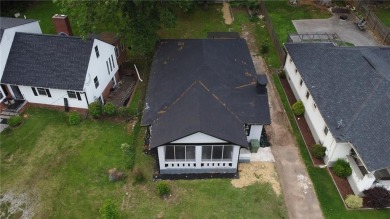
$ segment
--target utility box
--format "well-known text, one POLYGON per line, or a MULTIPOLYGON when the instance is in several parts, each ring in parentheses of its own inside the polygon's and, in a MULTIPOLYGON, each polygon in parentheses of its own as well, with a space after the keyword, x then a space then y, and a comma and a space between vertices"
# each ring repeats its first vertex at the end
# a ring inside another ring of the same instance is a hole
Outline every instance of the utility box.
POLYGON ((251 139, 250 142, 250 147, 251 153, 257 153, 258 150, 260 146, 260 144, 259 140, 255 139, 251 139))

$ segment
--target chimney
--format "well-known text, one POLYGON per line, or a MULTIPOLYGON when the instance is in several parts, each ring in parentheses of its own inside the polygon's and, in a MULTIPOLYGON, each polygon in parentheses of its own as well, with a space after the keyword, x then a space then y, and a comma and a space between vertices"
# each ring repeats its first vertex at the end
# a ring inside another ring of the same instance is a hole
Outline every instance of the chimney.
POLYGON ((69 16, 65 15, 55 14, 52 18, 57 35, 58 34, 65 34, 69 36, 72 36, 73 34, 68 17, 69 16))
POLYGON ((257 92, 257 94, 267 94, 267 90, 266 86, 268 81, 267 82, 267 78, 266 75, 259 75, 257 78, 256 88, 257 92))

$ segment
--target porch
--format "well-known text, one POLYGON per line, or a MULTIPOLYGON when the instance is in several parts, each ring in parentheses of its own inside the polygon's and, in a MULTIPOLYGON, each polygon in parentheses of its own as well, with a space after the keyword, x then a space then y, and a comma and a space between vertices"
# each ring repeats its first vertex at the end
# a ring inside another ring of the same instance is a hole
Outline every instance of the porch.
POLYGON ((0 133, 6 128, 8 127, 8 123, 7 125, 8 120, 11 116, 16 115, 22 112, 24 108, 24 107, 27 103, 27 101, 26 100, 22 100, 10 98, 5 98, 2 104, 2 106, 0 114, 0 133))
POLYGON ((114 104, 114 105, 118 107, 123 106, 127 107, 132 97, 137 85, 137 79, 136 74, 134 70, 129 68, 122 68, 124 69, 120 69, 119 76, 120 74, 120 79, 117 83, 110 91, 108 98, 105 102, 110 102, 114 104))

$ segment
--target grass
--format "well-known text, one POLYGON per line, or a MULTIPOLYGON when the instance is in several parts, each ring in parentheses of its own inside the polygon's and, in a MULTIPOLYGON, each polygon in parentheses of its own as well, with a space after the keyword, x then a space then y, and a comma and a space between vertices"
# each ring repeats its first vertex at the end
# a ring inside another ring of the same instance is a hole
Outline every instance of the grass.
POLYGON ((291 109, 288 101, 286 96, 284 92, 280 81, 277 75, 273 75, 273 79, 278 92, 280 96, 282 102, 285 109, 292 128, 293 133, 297 141, 300 151, 300 152, 316 191, 324 216, 329 219, 333 218, 337 219, 348 218, 363 218, 361 219, 370 218, 388 218, 390 214, 390 210, 347 210, 344 205, 336 188, 331 178, 331 177, 326 169, 317 168, 313 166, 311 161, 310 156, 306 148, 303 138, 300 133, 298 126, 294 118, 294 115, 291 109))
MULTIPOLYGON (((59 7, 51 1, 43 1, 41 2, 36 2, 31 5, 25 12, 26 17, 30 19, 34 19, 39 20, 39 23, 42 30, 42 33, 47 34, 56 34, 56 32, 53 23, 52 18, 54 14, 61 14, 61 11, 59 7)), ((75 32, 77 32, 77 28, 73 24, 72 27, 74 33, 76 36, 75 32)))
POLYGON ((287 40, 288 33, 296 33, 296 30, 291 20, 306 19, 318 19, 329 18, 331 15, 331 13, 325 9, 322 9, 312 5, 300 5, 298 6, 290 5, 285 1, 265 1, 267 10, 271 18, 274 27, 280 41, 282 43, 286 42, 287 40))
POLYGON ((389 28, 390 28, 390 4, 388 3, 387 2, 387 6, 382 7, 373 9, 374 12, 377 16, 384 24, 385 25, 389 28))
POLYGON ((153 165, 154 161, 152 157, 142 153, 143 137, 146 129, 136 125, 132 134, 127 131, 125 123, 86 119, 78 126, 67 126, 65 113, 51 110, 32 108, 25 113, 27 117, 22 125, 7 134, 1 134, 1 193, 12 192, 17 194, 24 193, 29 194, 38 204, 35 209, 35 218, 97 218, 99 209, 106 199, 112 199, 119 209, 125 199, 125 210, 121 211, 121 215, 127 218, 152 218, 162 215, 167 218, 192 217, 208 218, 212 217, 225 218, 230 217, 237 218, 243 215, 250 218, 261 217, 267 218, 286 217, 283 197, 275 194, 269 184, 255 184, 242 189, 233 188, 229 179, 195 180, 186 180, 168 181, 172 191, 172 196, 165 200, 158 197, 156 190, 156 182, 152 181, 153 165), (125 169, 125 157, 119 146, 124 142, 130 142, 133 137, 136 148, 135 166, 143 171, 147 179, 143 184, 133 185, 132 173, 125 169), (108 179, 107 170, 115 167, 127 173, 128 177, 124 182, 110 183, 108 179), (203 209, 213 209, 207 212, 203 209))

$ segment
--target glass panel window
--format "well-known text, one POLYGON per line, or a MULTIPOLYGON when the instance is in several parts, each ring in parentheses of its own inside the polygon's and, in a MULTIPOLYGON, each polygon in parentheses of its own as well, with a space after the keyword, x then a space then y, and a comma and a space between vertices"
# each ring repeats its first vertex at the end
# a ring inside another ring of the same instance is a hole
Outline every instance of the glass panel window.
POLYGON ((37 88, 38 93, 39 95, 43 95, 47 96, 46 90, 43 88, 37 88))
POLYGON ((203 146, 202 149, 202 160, 209 161, 211 160, 212 146, 203 146))
POLYGON ((186 161, 195 161, 195 146, 186 146, 186 161))
POLYGON ((310 94, 307 90, 306 96, 307 100, 310 96, 310 94))
POLYGON ((95 46, 95 53, 97 58, 100 56, 98 46, 95 46))
POLYGON ((99 84, 99 82, 97 77, 97 75, 94 79, 95 88, 98 88, 99 84))
POLYGON ((166 146, 165 157, 166 160, 173 160, 175 159, 174 155, 174 151, 175 147, 173 146, 166 146))
POLYGON ((245 124, 245 127, 244 127, 246 135, 249 136, 250 133, 251 125, 245 124))
POLYGON ((77 98, 76 93, 77 92, 71 91, 67 91, 69 99, 70 98, 77 98))
POLYGON ((223 160, 232 160, 233 150, 233 146, 224 146, 223 155, 223 160))
POLYGON ((178 161, 184 161, 185 159, 185 146, 174 146, 175 148, 175 159, 178 161))
POLYGON ((223 147, 225 146, 213 146, 212 157, 213 160, 220 160, 222 159, 223 147))
POLYGON ((324 132, 324 134, 327 135, 328 133, 328 129, 325 125, 324 132))
POLYGON ((303 80, 301 78, 300 82, 300 86, 304 85, 303 84, 303 80))

